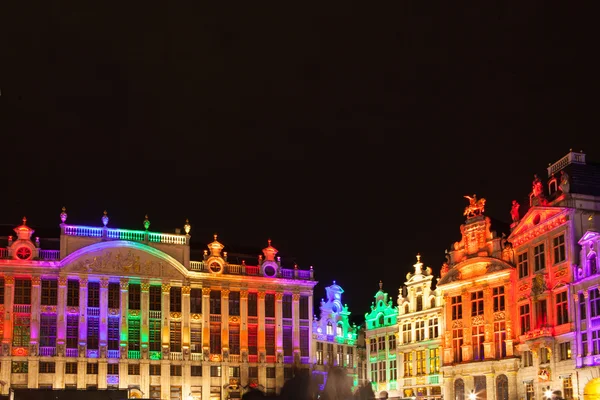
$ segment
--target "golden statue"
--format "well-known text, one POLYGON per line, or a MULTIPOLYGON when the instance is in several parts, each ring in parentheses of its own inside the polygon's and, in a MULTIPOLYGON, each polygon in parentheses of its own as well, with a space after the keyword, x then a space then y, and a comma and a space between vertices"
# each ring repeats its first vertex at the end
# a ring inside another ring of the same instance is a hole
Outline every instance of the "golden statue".
POLYGON ((477 199, 477 197, 474 193, 472 196, 465 195, 464 197, 469 200, 469 205, 466 207, 463 215, 469 217, 467 218, 478 216, 483 214, 486 200, 485 198, 477 199))

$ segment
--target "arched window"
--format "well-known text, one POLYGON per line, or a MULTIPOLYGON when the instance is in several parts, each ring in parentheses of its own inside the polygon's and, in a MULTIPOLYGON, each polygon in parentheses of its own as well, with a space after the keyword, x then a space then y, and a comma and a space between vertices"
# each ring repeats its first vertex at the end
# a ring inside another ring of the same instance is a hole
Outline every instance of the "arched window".
POLYGON ((423 309, 423 300, 421 295, 420 295, 416 297, 416 310, 414 311, 422 311, 423 309))
POLYGON ((384 326, 384 316, 385 315, 381 314, 379 316, 378 322, 379 320, 379 326, 384 326))
POLYGON ((455 400, 465 400, 465 394, 464 381, 460 378, 455 380, 454 384, 455 400))
POLYGON ((435 297, 431 299, 430 304, 430 308, 435 308, 436 306, 436 304, 435 297))
POLYGON ((404 312, 405 314, 409 313, 409 306, 407 303, 404 307, 404 312))
POLYGON ((499 400, 508 400, 508 379, 506 375, 501 374, 497 376, 496 381, 496 399, 499 400))
POLYGON ((328 335, 333 335, 333 327, 330 321, 327 322, 326 333, 328 335))
POLYGON ((337 324, 336 331, 336 336, 343 336, 343 327, 341 322, 337 324))
POLYGON ((588 270, 590 271, 590 275, 594 275, 598 272, 597 269, 597 257, 595 252, 590 252, 588 256, 588 270))

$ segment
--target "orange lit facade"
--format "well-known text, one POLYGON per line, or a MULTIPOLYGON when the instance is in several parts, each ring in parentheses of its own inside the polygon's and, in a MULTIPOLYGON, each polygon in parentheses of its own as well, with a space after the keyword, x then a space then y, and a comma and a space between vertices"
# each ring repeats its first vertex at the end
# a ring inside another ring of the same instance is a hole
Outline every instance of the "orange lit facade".
POLYGON ((210 400, 239 398, 248 387, 257 386, 268 392, 276 393, 292 374, 293 365, 310 371, 314 358, 312 335, 313 289, 316 283, 312 269, 284 268, 275 248, 269 243, 255 263, 230 264, 223 245, 215 237, 199 260, 190 260, 190 225, 186 223, 183 235, 149 231, 150 221, 144 220, 144 230, 128 230, 108 227, 107 213, 102 218, 103 226, 69 225, 63 209, 59 246, 53 250, 44 248, 45 241, 33 236, 34 231, 25 221, 14 230, 17 236, 3 236, 0 248, 0 308, 4 322, 0 327, 2 346, 0 354, 2 394, 7 394, 10 388, 97 389, 127 389, 131 397, 210 400))
POLYGON ((444 398, 464 400, 472 393, 479 399, 491 398, 517 400, 517 376, 519 361, 515 353, 515 314, 511 305, 514 301, 514 270, 510 249, 503 246, 501 237, 491 230, 491 220, 484 215, 485 200, 471 196, 470 204, 465 210, 466 221, 461 227, 462 237, 447 254, 447 261, 442 267, 441 276, 436 289, 442 293, 444 304, 444 328, 442 344, 442 370, 444 386, 444 398))

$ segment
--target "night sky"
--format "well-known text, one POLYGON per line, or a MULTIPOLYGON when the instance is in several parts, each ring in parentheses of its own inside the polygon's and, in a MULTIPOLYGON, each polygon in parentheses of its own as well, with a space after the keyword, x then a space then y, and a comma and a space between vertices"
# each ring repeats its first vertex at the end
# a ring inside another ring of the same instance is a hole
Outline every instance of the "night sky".
POLYGON ((593 14, 580 8, 554 8, 546 3, 524 2, 483 6, 398 2, 393 6, 356 4, 299 6, 247 3, 216 7, 202 3, 191 9, 175 3, 120 3, 117 8, 103 4, 42 2, 33 6, 19 2, 0 6, 0 126, 3 168, 0 196, 0 236, 8 235, 25 214, 32 228, 57 228, 61 206, 66 205, 70 223, 101 225, 102 211, 109 210, 110 226, 141 230, 145 213, 149 214, 152 230, 172 232, 190 218, 193 245, 203 249, 215 232, 229 252, 242 251, 258 255, 270 237, 290 269, 295 260, 303 270, 313 264, 317 280, 315 300, 325 296, 324 288, 335 280, 346 290, 344 297, 358 323, 367 311, 381 279, 394 300, 419 251, 424 262, 438 274, 446 248, 459 239, 467 193, 487 198, 486 215, 508 223, 511 199, 518 199, 524 214, 534 172, 546 179, 545 168, 572 149, 585 151, 589 159, 600 160, 597 119, 598 66, 593 14))

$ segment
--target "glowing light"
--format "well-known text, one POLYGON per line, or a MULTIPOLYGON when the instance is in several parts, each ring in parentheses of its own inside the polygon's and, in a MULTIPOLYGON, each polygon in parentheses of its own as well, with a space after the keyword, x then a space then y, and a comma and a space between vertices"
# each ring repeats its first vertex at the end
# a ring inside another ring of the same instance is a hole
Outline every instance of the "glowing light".
POLYGON ((552 390, 548 389, 547 389, 544 394, 546 398, 552 398, 553 393, 552 390))
POLYGON ((476 400, 477 396, 474 392, 470 392, 472 393, 469 393, 469 399, 472 400, 476 400))

